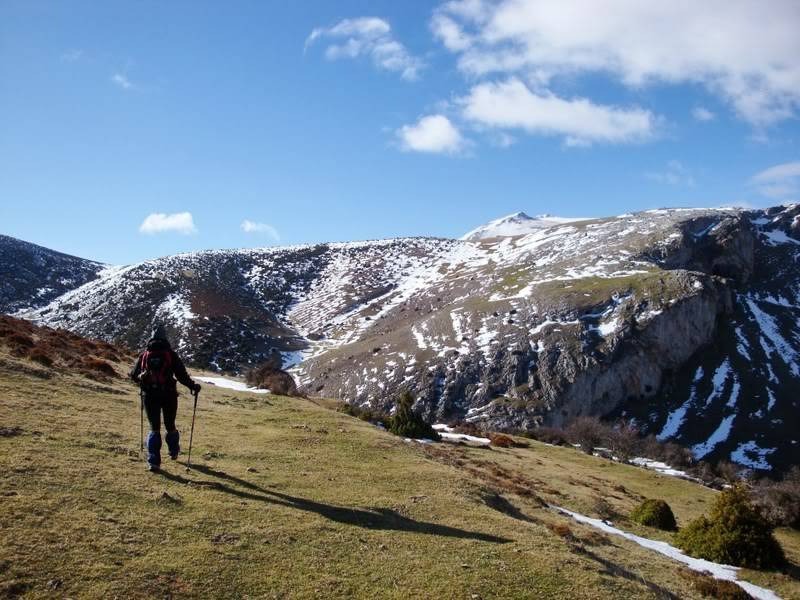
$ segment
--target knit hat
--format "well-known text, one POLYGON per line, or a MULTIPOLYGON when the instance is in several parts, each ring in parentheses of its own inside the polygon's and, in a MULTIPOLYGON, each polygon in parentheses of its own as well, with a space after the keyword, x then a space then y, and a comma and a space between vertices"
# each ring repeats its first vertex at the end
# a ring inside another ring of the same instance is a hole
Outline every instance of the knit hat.
POLYGON ((157 324, 154 328, 150 339, 155 339, 167 341, 167 337, 166 330, 162 324, 157 324))

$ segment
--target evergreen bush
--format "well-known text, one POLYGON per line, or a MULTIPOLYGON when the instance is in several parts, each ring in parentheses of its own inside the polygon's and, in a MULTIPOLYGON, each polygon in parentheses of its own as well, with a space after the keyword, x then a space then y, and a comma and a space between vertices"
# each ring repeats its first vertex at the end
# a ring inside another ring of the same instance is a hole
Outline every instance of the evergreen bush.
POLYGON ((639 524, 667 531, 673 531, 677 530, 677 524, 672 510, 668 503, 663 500, 657 499, 646 499, 631 512, 630 518, 639 524))
POLYGON ((759 569, 765 569, 782 566, 785 562, 785 557, 782 549, 772 533, 773 529, 769 523, 751 502, 745 489, 739 484, 721 492, 716 500, 708 517, 702 516, 693 521, 676 535, 676 544, 689 555, 731 565, 759 569))

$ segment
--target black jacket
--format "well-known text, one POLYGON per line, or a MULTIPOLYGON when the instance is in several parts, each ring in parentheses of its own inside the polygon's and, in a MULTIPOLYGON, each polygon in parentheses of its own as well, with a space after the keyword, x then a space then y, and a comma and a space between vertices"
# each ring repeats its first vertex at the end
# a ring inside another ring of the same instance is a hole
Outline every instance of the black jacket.
MULTIPOLYGON (((172 350, 168 341, 159 339, 151 339, 147 345, 147 351, 168 351, 171 356, 171 368, 174 378, 170 378, 168 385, 171 391, 177 393, 176 380, 192 390, 195 386, 195 383, 188 374, 184 364, 178 355, 172 350)), ((144 351, 139 356, 130 374, 131 379, 138 384, 140 375, 143 369, 143 361, 144 351)))

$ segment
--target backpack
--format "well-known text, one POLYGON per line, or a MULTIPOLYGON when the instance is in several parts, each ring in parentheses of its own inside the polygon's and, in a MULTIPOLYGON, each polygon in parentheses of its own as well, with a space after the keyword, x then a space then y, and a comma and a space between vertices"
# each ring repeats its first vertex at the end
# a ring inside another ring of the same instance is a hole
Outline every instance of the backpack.
POLYGON ((148 350, 143 353, 141 363, 141 376, 140 380, 143 388, 154 391, 164 391, 170 389, 173 381, 172 374, 172 355, 170 350, 167 349, 163 350, 148 350))

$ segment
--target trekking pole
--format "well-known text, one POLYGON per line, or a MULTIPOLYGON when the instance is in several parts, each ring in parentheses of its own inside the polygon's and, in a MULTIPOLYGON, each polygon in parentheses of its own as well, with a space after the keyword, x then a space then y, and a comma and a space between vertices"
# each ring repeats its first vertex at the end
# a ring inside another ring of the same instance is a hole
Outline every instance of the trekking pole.
POLYGON ((140 438, 139 457, 141 459, 144 448, 144 427, 143 423, 144 407, 144 390, 140 389, 140 438))
POLYGON ((194 404, 192 421, 190 433, 190 441, 188 454, 187 465, 187 469, 191 464, 191 453, 195 420, 197 406, 199 391, 195 391, 194 394, 194 404))

